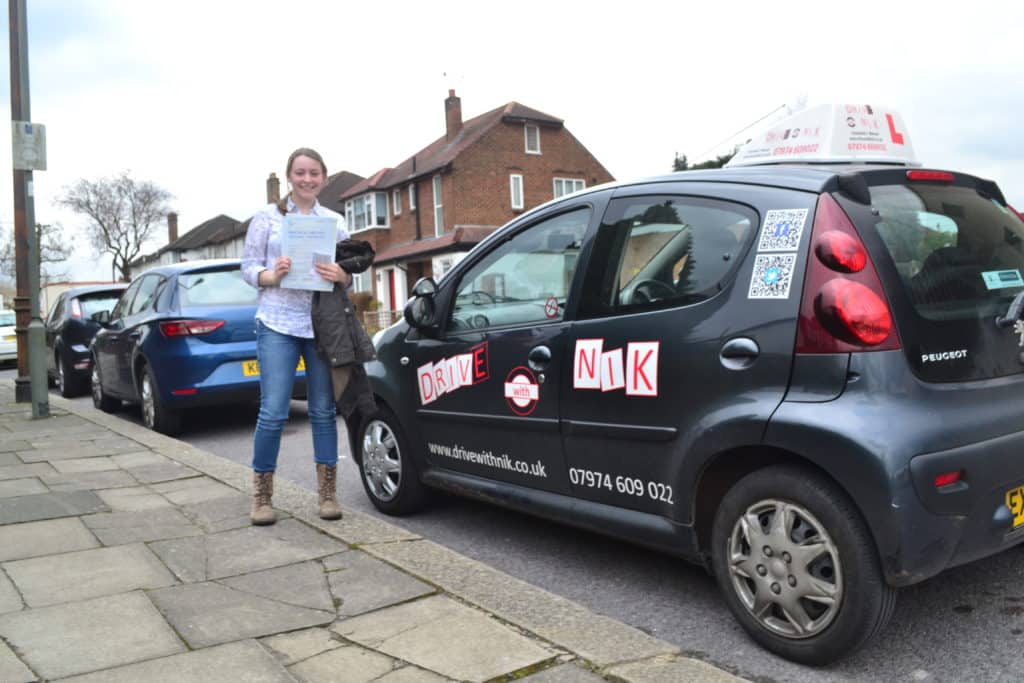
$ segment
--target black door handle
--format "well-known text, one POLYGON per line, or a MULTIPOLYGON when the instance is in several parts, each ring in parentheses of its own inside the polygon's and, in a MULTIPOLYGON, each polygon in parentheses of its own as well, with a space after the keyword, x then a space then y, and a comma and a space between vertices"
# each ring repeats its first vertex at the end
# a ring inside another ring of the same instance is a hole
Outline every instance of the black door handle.
POLYGON ((760 351, 758 344, 751 338, 740 337, 727 341, 723 346, 720 352, 720 361, 725 368, 732 370, 742 370, 751 367, 759 357, 760 351))
POLYGON ((543 372, 552 359, 552 354, 550 348, 544 345, 540 345, 532 348, 528 356, 528 364, 530 368, 536 372, 543 372))

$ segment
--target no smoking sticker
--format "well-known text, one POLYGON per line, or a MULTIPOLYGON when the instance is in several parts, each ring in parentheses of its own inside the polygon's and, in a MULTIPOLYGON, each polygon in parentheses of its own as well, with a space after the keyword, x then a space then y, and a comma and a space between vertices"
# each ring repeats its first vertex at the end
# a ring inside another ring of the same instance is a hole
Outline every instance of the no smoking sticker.
POLYGON ((549 319, 553 319, 559 317, 559 305, 558 300, 554 297, 549 297, 546 301, 544 310, 545 316, 549 319))

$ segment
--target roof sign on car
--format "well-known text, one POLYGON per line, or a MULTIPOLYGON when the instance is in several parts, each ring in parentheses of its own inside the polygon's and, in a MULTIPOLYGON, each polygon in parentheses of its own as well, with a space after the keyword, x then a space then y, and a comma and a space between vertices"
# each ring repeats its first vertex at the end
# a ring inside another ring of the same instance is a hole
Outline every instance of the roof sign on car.
POLYGON ((806 109, 776 123, 743 145, 726 165, 730 167, 785 163, 883 163, 919 166, 911 141, 899 113, 891 108, 862 104, 826 104, 806 109))

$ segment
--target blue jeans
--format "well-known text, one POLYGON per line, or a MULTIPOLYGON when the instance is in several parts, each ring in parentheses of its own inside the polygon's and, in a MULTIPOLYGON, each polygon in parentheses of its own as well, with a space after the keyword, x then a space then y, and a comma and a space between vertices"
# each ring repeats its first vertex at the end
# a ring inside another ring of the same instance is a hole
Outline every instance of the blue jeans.
POLYGON ((260 368, 260 406, 254 438, 253 470, 257 472, 273 472, 276 467, 283 427, 289 415, 289 406, 299 357, 304 358, 307 387, 307 407, 312 430, 315 463, 336 466, 338 457, 336 414, 329 368, 316 352, 314 340, 278 333, 257 320, 257 358, 260 368))

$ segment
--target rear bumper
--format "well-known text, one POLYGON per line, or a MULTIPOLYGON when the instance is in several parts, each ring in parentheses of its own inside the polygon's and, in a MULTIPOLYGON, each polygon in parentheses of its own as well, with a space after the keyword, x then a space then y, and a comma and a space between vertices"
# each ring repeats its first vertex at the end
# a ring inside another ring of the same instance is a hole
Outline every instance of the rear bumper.
MULTIPOLYGON (((921 509, 918 519, 940 518, 957 533, 949 533, 941 547, 947 557, 945 567, 952 567, 994 554, 1024 541, 1024 515, 1018 518, 1018 525, 1014 526, 1014 515, 1008 504, 1008 493, 1024 485, 1024 431, 941 451, 919 455, 910 460, 910 475, 921 509), (935 487, 935 476, 951 472, 961 472, 961 481, 939 488, 935 487)), ((917 524, 912 524, 904 533, 913 533, 917 524)))

